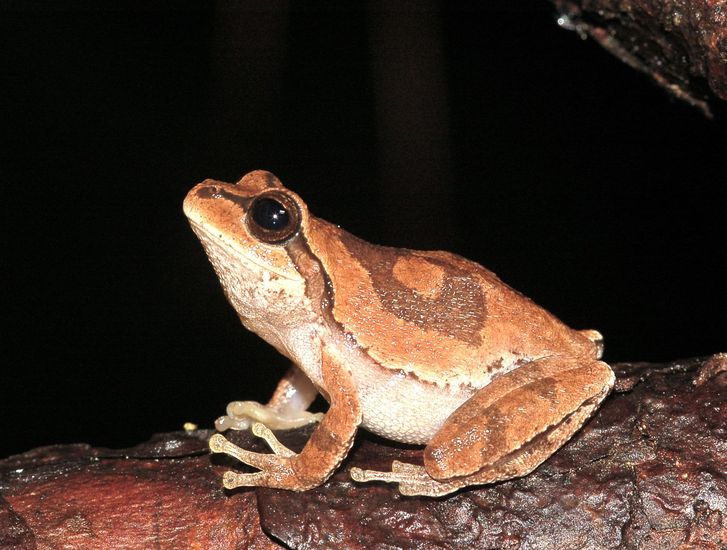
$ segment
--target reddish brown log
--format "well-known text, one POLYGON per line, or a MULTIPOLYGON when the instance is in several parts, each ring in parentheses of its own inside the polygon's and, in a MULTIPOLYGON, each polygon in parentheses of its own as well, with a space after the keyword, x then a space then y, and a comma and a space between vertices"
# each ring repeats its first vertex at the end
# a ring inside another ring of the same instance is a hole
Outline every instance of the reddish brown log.
POLYGON ((649 75, 661 86, 677 97, 698 107, 709 115, 711 105, 720 100, 727 100, 727 0, 552 0, 561 15, 558 22, 564 27, 575 30, 583 36, 590 36, 609 51, 627 64, 649 75))
POLYGON ((254 493, 248 491, 226 496, 219 488, 219 471, 211 467, 205 444, 206 432, 192 434, 178 433, 160 434, 151 441, 128 450, 114 451, 79 445, 43 447, 2 461, 0 475, 0 548, 38 548, 277 548, 260 529, 254 493))
MULTIPOLYGON (((263 489, 226 492, 220 488, 220 475, 230 465, 224 457, 209 457, 205 443, 210 431, 162 434, 147 443, 120 452, 82 445, 44 447, 0 461, 0 548, 275 548, 281 543, 292 548, 436 547, 453 548, 726 548, 727 540, 727 354, 705 360, 688 360, 667 365, 617 364, 618 389, 577 436, 530 476, 437 499, 401 497, 392 485, 352 483, 347 474, 351 465, 380 469, 388 468, 392 459, 420 461, 421 450, 401 447, 362 434, 349 459, 323 487, 302 493, 263 489)), ((290 447, 301 447, 310 432, 298 431, 279 434, 290 447)), ((234 438, 245 447, 263 449, 245 431, 234 438)))

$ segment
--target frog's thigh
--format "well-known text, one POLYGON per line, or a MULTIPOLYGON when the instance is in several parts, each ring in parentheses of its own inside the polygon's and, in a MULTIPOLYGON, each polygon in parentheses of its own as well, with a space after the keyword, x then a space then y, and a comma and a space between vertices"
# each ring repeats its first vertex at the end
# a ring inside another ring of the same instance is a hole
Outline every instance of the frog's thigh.
POLYGON ((439 481, 471 475, 473 483, 486 483, 527 474, 541 463, 578 430, 609 392, 614 382, 613 371, 604 363, 588 358, 549 357, 533 361, 497 378, 487 386, 480 390, 454 412, 430 441, 424 452, 424 462, 427 473, 439 481))

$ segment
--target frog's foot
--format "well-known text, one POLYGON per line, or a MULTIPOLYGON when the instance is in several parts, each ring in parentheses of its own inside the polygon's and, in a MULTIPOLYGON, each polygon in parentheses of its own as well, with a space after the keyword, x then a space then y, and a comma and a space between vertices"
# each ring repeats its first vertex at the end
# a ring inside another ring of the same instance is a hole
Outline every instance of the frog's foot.
POLYGON ((298 455, 280 442, 269 428, 258 422, 252 424, 252 433, 263 439, 268 445, 274 454, 259 453, 242 449, 219 434, 213 435, 209 441, 209 447, 213 453, 223 453, 233 457, 240 461, 261 471, 253 473, 240 473, 229 471, 224 473, 223 480, 224 488, 231 489, 246 486, 258 486, 288 488, 294 488, 296 478, 290 461, 298 455))
POLYGON ((263 423, 272 429, 292 429, 301 427, 320 421, 323 417, 324 413, 313 413, 303 410, 279 410, 278 408, 253 401, 233 401, 228 404, 226 410, 227 414, 218 418, 215 422, 215 428, 221 432, 231 429, 236 430, 246 430, 255 422, 263 423))
POLYGON ((355 467, 351 468, 350 475, 353 480, 359 482, 382 481, 390 483, 399 483, 399 493, 409 496, 418 495, 436 497, 448 494, 457 490, 464 486, 464 483, 452 482, 440 482, 429 476, 423 466, 404 463, 394 460, 391 472, 386 472, 370 470, 365 470, 355 467))

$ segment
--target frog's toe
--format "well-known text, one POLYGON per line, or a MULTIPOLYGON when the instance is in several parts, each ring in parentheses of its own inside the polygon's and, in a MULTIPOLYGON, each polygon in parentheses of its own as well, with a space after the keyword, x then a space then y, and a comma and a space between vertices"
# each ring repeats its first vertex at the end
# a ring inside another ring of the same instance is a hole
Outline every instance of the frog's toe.
POLYGON ((367 470, 355 467, 350 469, 350 475, 353 480, 360 482, 381 481, 389 483, 398 483, 401 495, 412 496, 417 495, 435 497, 445 495, 459 489, 462 485, 455 482, 440 482, 430 477, 424 467, 394 460, 390 472, 367 470))
POLYGON ((263 455, 270 458, 270 462, 263 467, 260 471, 251 473, 244 473, 228 471, 223 474, 223 486, 227 489, 234 489, 240 487, 266 487, 299 490, 300 481, 297 477, 294 470, 290 459, 273 455, 263 455))
POLYGON ((269 428, 261 423, 257 422, 252 425, 252 431, 254 435, 263 439, 268 445, 275 455, 276 455, 288 458, 296 456, 296 453, 281 443, 269 428))
POLYGON ((249 429, 252 422, 251 418, 243 417, 238 418, 227 415, 223 415, 216 419, 214 425, 216 430, 220 432, 224 432, 228 430, 243 431, 249 429))
POLYGON ((263 485, 266 478, 266 473, 261 471, 253 473, 239 473, 231 471, 228 471, 223 474, 223 486, 227 489, 234 489, 240 487, 250 487, 263 485))
POLYGON ((210 449, 213 453, 222 453, 233 457, 245 464, 261 470, 272 466, 278 456, 263 453, 259 453, 243 449, 228 440, 223 436, 219 434, 215 434, 210 439, 208 444, 210 449))
POLYGON ((291 410, 285 411, 269 405, 264 405, 254 401, 233 401, 228 404, 225 415, 218 418, 215 422, 215 427, 218 431, 222 432, 230 429, 240 431, 249 429, 253 423, 260 422, 273 429, 294 429, 322 421, 323 413, 314 413, 307 411, 291 410))
POLYGON ((386 471, 366 470, 356 467, 350 468, 350 475, 355 481, 364 482, 374 481, 397 482, 415 478, 425 480, 431 480, 423 467, 394 460, 392 463, 392 470, 387 472, 386 471))
POLYGON ((298 481, 292 466, 292 460, 298 455, 278 442, 270 430, 261 424, 253 424, 253 432, 266 440, 275 454, 259 453, 242 449, 218 433, 210 437, 209 446, 212 452, 225 454, 231 456, 239 461, 260 471, 252 473, 242 473, 230 471, 225 472, 223 476, 223 484, 226 489, 233 489, 239 487, 262 486, 294 489, 298 488, 298 481))

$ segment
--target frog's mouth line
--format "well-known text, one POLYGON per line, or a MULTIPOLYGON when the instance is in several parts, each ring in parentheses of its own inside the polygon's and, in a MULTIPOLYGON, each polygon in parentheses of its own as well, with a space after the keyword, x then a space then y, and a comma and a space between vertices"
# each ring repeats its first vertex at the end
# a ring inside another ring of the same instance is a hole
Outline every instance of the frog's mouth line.
POLYGON ((256 260, 248 254, 247 254, 238 246, 233 242, 229 242, 223 239, 220 235, 210 232, 203 226, 190 219, 190 224, 205 248, 211 244, 219 248, 231 250, 234 254, 244 266, 252 271, 270 272, 287 281, 296 283, 300 280, 279 270, 274 269, 270 265, 256 260))

